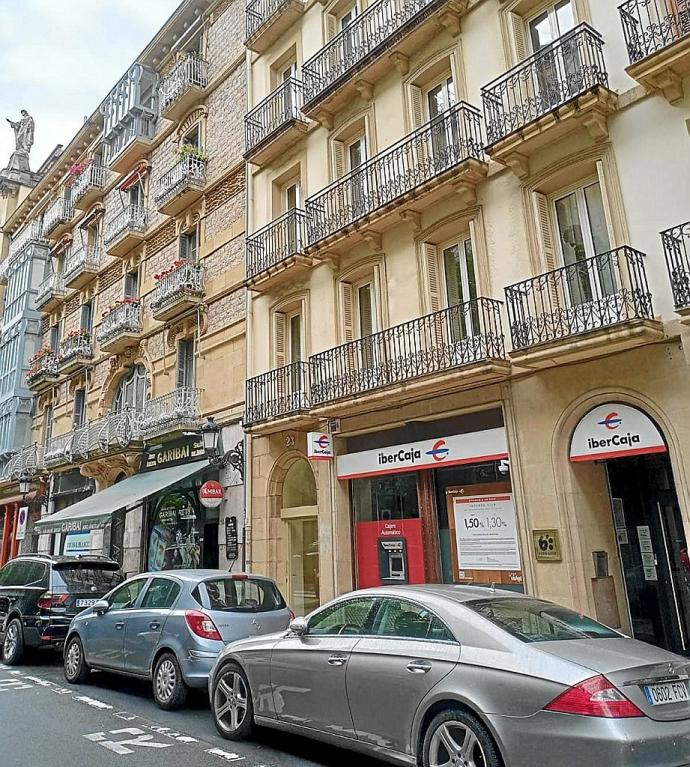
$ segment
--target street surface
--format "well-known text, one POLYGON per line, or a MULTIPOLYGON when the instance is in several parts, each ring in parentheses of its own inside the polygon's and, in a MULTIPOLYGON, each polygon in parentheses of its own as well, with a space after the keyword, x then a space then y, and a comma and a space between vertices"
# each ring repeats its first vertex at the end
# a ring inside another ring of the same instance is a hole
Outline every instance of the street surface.
POLYGON ((253 741, 242 743, 227 742, 216 733, 204 691, 193 692, 185 709, 174 712, 161 711, 153 701, 148 684, 123 677, 93 672, 87 685, 67 686, 57 654, 37 654, 29 659, 29 665, 10 667, 0 664, 0 767, 35 767, 39 765, 60 764, 69 767, 125 767, 136 764, 151 767, 211 767, 236 763, 240 767, 358 767, 383 767, 383 763, 305 739, 270 730, 259 731, 253 741))

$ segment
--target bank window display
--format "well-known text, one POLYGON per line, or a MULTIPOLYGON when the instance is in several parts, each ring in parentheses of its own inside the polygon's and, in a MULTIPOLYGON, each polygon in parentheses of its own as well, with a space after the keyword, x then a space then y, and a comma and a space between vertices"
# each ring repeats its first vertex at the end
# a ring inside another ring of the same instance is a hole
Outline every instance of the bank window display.
POLYGON ((155 571, 196 568, 201 567, 201 532, 204 526, 203 512, 188 492, 176 491, 167 494, 160 499, 154 513, 149 535, 148 570, 155 571))

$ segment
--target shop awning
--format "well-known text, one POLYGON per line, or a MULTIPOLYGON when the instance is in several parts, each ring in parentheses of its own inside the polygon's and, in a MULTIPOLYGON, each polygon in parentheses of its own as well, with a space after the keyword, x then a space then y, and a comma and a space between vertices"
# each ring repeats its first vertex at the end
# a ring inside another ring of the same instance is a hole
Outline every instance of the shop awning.
POLYGON ((136 506, 144 499, 184 480, 208 468, 209 464, 207 459, 135 475, 49 516, 35 522, 34 531, 40 533, 61 533, 102 528, 106 526, 114 512, 136 506))

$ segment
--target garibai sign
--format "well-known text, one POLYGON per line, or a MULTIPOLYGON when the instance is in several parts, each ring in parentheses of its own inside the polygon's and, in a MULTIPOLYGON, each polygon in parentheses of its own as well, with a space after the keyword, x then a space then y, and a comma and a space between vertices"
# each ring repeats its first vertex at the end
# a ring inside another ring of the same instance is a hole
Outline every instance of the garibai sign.
POLYGON ((590 461, 621 457, 666 452, 667 448, 659 429, 649 417, 639 409, 618 403, 606 403, 591 410, 581 419, 573 433, 570 449, 570 460, 574 462, 590 461))
POLYGON ((405 445, 399 445, 337 456, 337 475, 339 480, 344 480, 450 466, 485 461, 505 459, 508 455, 505 431, 502 427, 487 430, 426 440, 405 445))

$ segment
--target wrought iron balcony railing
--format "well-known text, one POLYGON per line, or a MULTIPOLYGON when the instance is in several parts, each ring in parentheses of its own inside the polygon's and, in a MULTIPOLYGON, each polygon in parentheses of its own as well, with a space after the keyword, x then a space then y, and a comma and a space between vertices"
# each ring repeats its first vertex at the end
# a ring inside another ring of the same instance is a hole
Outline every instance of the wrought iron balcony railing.
POLYGON ((291 1, 289 0, 251 0, 246 7, 246 39, 250 38, 266 23, 286 5, 291 1))
POLYGON ((300 109, 302 102, 302 83, 292 76, 283 82, 253 109, 245 115, 245 149, 247 154, 292 121, 305 121, 300 109))
POLYGON ((690 33, 690 2, 686 0, 629 0, 618 6, 625 40, 631 65, 673 44, 690 33))
POLYGON ((43 377, 57 377, 59 374, 59 363, 57 354, 50 352, 42 355, 31 362, 29 370, 26 376, 27 384, 30 386, 43 377))
POLYGON ((126 333, 135 334, 142 331, 141 304, 137 301, 129 301, 120 303, 105 313, 102 320, 97 336, 98 344, 104 344, 121 334, 126 333))
POLYGON ((481 89, 488 144, 490 146, 551 112, 556 112, 563 106, 588 92, 601 88, 608 88, 609 81, 603 54, 603 39, 599 33, 586 24, 582 24, 531 56, 481 89))
POLYGON ((10 457, 9 461, 4 466, 0 477, 0 481, 17 480, 23 471, 27 471, 30 475, 45 468, 44 455, 44 446, 36 443, 32 446, 21 449, 10 457))
POLYGON ((671 284, 676 311, 690 309, 690 222, 686 222, 661 233, 667 268, 671 284))
POLYGON ((155 133, 155 118, 151 115, 142 115, 128 114, 113 130, 112 136, 109 140, 108 145, 108 149, 109 163, 112 164, 116 157, 128 147, 133 142, 139 139, 147 141, 151 140, 155 133))
POLYGON ((77 176, 72 187, 71 199, 74 204, 78 203, 90 189, 102 189, 106 183, 106 175, 107 171, 105 167, 99 164, 91 163, 77 176))
POLYGON ((456 305, 314 355, 310 359, 312 383, 311 388, 311 402, 313 406, 415 379, 432 374, 490 360, 504 359, 505 355, 504 338, 501 322, 501 302, 491 299, 479 298, 472 301, 456 305))
POLYGON ((192 263, 186 262, 180 266, 167 273, 158 280, 151 300, 151 309, 154 313, 173 303, 183 296, 203 294, 203 267, 192 263))
POLYGON ((159 178, 155 202, 158 208, 190 185, 204 185, 206 178, 206 167, 207 161, 190 156, 184 156, 179 160, 166 172, 159 178))
POLYGON ((249 236, 246 241, 246 276, 249 280, 293 256, 301 254, 304 246, 305 224, 306 220, 304 211, 297 209, 291 209, 261 229, 249 236))
POLYGON ((147 212, 143 205, 137 205, 131 204, 126 206, 119 211, 106 222, 104 233, 104 243, 107 245, 117 239, 123 232, 130 231, 139 232, 143 234, 146 230, 147 224, 147 212))
POLYGON ((644 263, 644 254, 629 247, 625 246, 588 259, 584 259, 505 288, 513 349, 524 349, 634 320, 653 319, 652 298, 648 287, 644 263))
POLYGON ((58 225, 68 222, 72 218, 73 212, 72 202, 61 196, 49 206, 44 216, 43 223, 43 233, 48 234, 54 230, 58 225))
POLYGON ((208 83, 208 63, 196 53, 190 52, 177 62, 169 74, 161 80, 159 87, 159 108, 160 114, 164 114, 172 104, 180 98, 189 87, 205 88, 208 83))
POLYGON ((372 4, 351 23, 331 40, 302 66, 305 104, 316 99, 362 65, 365 60, 373 58, 387 49, 392 38, 403 30, 421 21, 436 10, 440 3, 436 0, 381 0, 372 4))
POLYGON ((46 239, 42 232, 41 220, 32 220, 23 226, 11 240, 9 248, 9 260, 13 259, 17 256, 31 243, 36 243, 44 246, 48 244, 46 239))
POLYGON ((139 423, 139 430, 142 436, 151 437, 184 428, 196 429, 201 418, 200 403, 201 389, 189 387, 179 387, 169 393, 157 398, 146 401, 139 423))
POLYGON ((64 282, 64 275, 61 273, 53 273, 40 284, 37 292, 36 301, 37 308, 53 298, 62 298, 66 296, 66 290, 64 282))
POLYGON ((69 283, 74 277, 84 269, 94 271, 100 268, 102 257, 101 249, 96 246, 89 246, 84 245, 76 247, 72 246, 65 260, 63 275, 65 283, 69 283))
POLYGON ((478 161, 484 161, 481 116, 478 110, 464 102, 459 102, 400 141, 384 150, 306 200, 305 205, 308 236, 308 244, 313 244, 385 206, 429 181, 471 159, 478 161))
POLYGON ((245 423, 249 425, 306 411, 310 408, 309 392, 310 388, 309 362, 299 361, 249 379, 246 384, 246 398, 245 423))
POLYGON ((91 334, 86 331, 70 335, 60 344, 59 357, 59 364, 62 366, 77 358, 88 359, 93 356, 93 346, 91 334))

